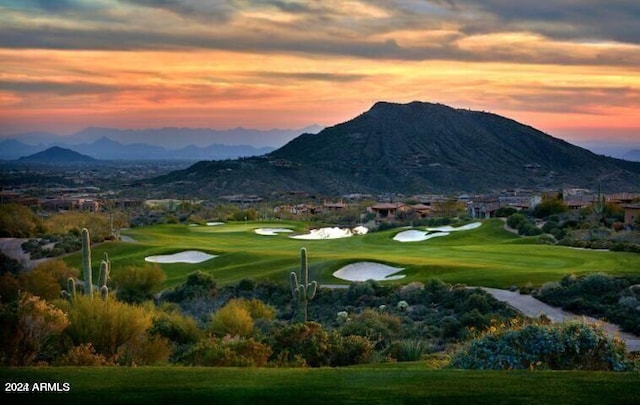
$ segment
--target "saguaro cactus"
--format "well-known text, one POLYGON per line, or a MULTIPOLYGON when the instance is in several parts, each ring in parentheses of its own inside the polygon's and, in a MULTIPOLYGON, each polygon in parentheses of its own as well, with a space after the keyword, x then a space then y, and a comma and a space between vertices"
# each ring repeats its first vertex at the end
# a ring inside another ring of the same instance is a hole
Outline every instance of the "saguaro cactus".
POLYGON ((91 262, 91 257, 90 240, 89 233, 88 229, 84 228, 82 230, 82 262, 84 281, 84 294, 90 297, 94 296, 93 295, 92 273, 91 262))
POLYGON ((301 248, 301 258, 300 273, 299 277, 295 272, 291 272, 289 277, 290 281, 292 294, 293 298, 297 300, 298 308, 298 317, 301 318, 305 323, 307 320, 307 308, 308 302, 314 298, 316 293, 318 284, 314 281, 309 282, 309 274, 308 267, 307 252, 305 248, 301 248))

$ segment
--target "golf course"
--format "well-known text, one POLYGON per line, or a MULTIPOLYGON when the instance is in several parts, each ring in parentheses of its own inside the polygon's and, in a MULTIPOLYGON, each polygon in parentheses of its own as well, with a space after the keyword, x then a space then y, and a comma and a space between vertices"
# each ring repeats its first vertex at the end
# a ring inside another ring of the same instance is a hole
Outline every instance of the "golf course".
MULTIPOLYGON (((398 228, 334 239, 299 239, 294 236, 307 234, 309 230, 321 228, 322 224, 288 221, 229 222, 213 226, 172 224, 133 228, 122 232, 129 242, 108 242, 93 246, 94 269, 103 252, 108 252, 116 273, 119 267, 145 265, 145 258, 195 251, 209 259, 196 263, 163 261, 159 265, 167 276, 165 287, 172 287, 184 281, 187 275, 197 270, 212 274, 219 284, 232 284, 246 278, 263 279, 286 282, 289 272, 299 267, 299 248, 306 247, 309 253, 309 265, 312 278, 325 285, 350 284, 346 281, 334 277, 333 273, 347 265, 360 262, 373 262, 402 269, 395 276, 405 276, 391 282, 403 284, 437 278, 445 282, 499 288, 507 288, 511 286, 538 285, 551 281, 557 281, 567 274, 583 274, 601 272, 613 275, 637 275, 640 271, 640 255, 634 253, 581 249, 539 243, 538 237, 520 237, 504 229, 504 223, 499 220, 487 220, 480 226, 445 234, 440 237, 414 242, 399 242, 393 237, 409 228, 398 228), (272 228, 281 232, 263 232, 272 228)), ((80 265, 80 254, 67 256, 66 261, 75 266, 80 265)), ((413 228, 422 231, 427 228, 413 228)))

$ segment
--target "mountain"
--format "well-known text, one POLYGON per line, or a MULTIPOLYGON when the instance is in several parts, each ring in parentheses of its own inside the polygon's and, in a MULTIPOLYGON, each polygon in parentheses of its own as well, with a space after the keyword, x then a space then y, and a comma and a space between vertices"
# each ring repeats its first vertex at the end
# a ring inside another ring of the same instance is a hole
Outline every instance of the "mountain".
POLYGON ((20 157, 30 155, 41 151, 47 149, 41 145, 29 145, 21 142, 14 139, 9 139, 0 142, 0 159, 5 160, 11 160, 16 159, 20 157))
POLYGON ((44 151, 17 159, 21 162, 29 162, 40 163, 55 164, 78 163, 89 163, 96 162, 96 159, 79 153, 69 149, 54 146, 44 151))
POLYGON ((0 141, 0 159, 11 160, 42 151, 52 146, 58 146, 72 149, 92 157, 103 160, 170 160, 174 159, 187 160, 217 160, 262 155, 270 152, 294 138, 301 133, 321 130, 319 126, 312 126, 299 130, 259 130, 239 128, 228 130, 173 128, 130 130, 103 128, 89 128, 68 136, 59 136, 55 134, 38 132, 22 134, 0 141))
POLYGON ((540 188, 557 190, 566 187, 595 188, 600 182, 605 190, 637 191, 640 187, 640 164, 598 155, 510 119, 490 113, 450 108, 444 105, 421 102, 402 104, 378 102, 368 111, 351 120, 326 129, 316 134, 304 133, 279 149, 262 157, 220 162, 200 162, 187 169, 158 178, 155 182, 167 190, 198 193, 205 195, 238 194, 265 194, 299 190, 313 193, 340 194, 351 192, 429 193, 434 192, 486 192, 509 188, 540 188))
POLYGON ((636 149, 629 151, 622 156, 622 159, 630 161, 639 162, 640 162, 640 150, 636 149))

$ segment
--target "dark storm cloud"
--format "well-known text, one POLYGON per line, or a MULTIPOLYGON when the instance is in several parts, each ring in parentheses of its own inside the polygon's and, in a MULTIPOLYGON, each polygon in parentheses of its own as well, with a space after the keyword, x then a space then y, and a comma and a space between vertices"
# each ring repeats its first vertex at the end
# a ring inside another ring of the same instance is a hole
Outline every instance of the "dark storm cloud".
POLYGON ((640 2, 636 0, 612 0, 608 1, 588 0, 537 1, 487 0, 481 2, 464 0, 454 0, 457 7, 464 13, 482 13, 466 25, 465 32, 495 32, 499 30, 510 30, 534 32, 554 39, 596 41, 613 41, 636 44, 640 44, 640 2), (489 16, 494 18, 481 18, 489 16))
POLYGON ((378 0, 362 2, 376 11, 368 14, 367 10, 342 7, 346 2, 308 1, 304 2, 241 0, 218 1, 180 0, 116 0, 96 2, 76 0, 38 0, 12 1, 0 0, 0 14, 3 8, 9 12, 5 17, 0 16, 0 47, 15 49, 26 48, 84 50, 175 50, 204 49, 249 52, 347 56, 381 60, 440 60, 553 64, 578 64, 635 66, 640 64, 640 56, 635 52, 618 49, 604 49, 596 54, 568 52, 539 44, 523 53, 521 44, 496 43, 491 49, 475 49, 461 46, 461 41, 475 34, 532 33, 543 37, 566 41, 615 41, 640 45, 640 1, 615 0, 606 2, 591 0, 573 0, 526 2, 507 0, 426 0, 421 2, 405 0, 388 1, 378 0), (49 11, 76 16, 73 27, 54 19, 46 24, 26 24, 24 19, 39 11, 42 18, 49 11), (400 31, 426 35, 441 29, 448 29, 449 34, 429 43, 408 41, 395 33, 400 31), (270 12, 280 12, 294 17, 284 21, 273 21, 259 17, 246 17, 246 11, 266 15, 270 12), (136 19, 158 10, 167 12, 173 19, 157 22, 152 19, 141 21, 136 19), (239 27, 232 24, 242 18, 248 19, 239 27))
POLYGON ((118 87, 87 82, 63 82, 41 81, 0 81, 0 90, 23 93, 47 93, 61 95, 102 94, 111 93, 121 90, 118 87))

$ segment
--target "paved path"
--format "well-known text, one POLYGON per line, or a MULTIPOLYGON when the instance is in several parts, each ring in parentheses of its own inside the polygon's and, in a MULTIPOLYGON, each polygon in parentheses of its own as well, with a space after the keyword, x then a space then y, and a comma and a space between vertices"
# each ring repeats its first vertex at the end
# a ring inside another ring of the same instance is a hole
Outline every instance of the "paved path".
POLYGON ((627 350, 632 351, 640 351, 640 337, 621 331, 617 325, 609 323, 593 318, 574 314, 544 303, 529 295, 524 295, 517 292, 484 287, 479 287, 490 294, 498 300, 506 303, 526 316, 535 318, 544 313, 552 322, 561 322, 567 320, 583 320, 588 323, 595 323, 599 325, 611 336, 616 335, 626 342, 627 350))

